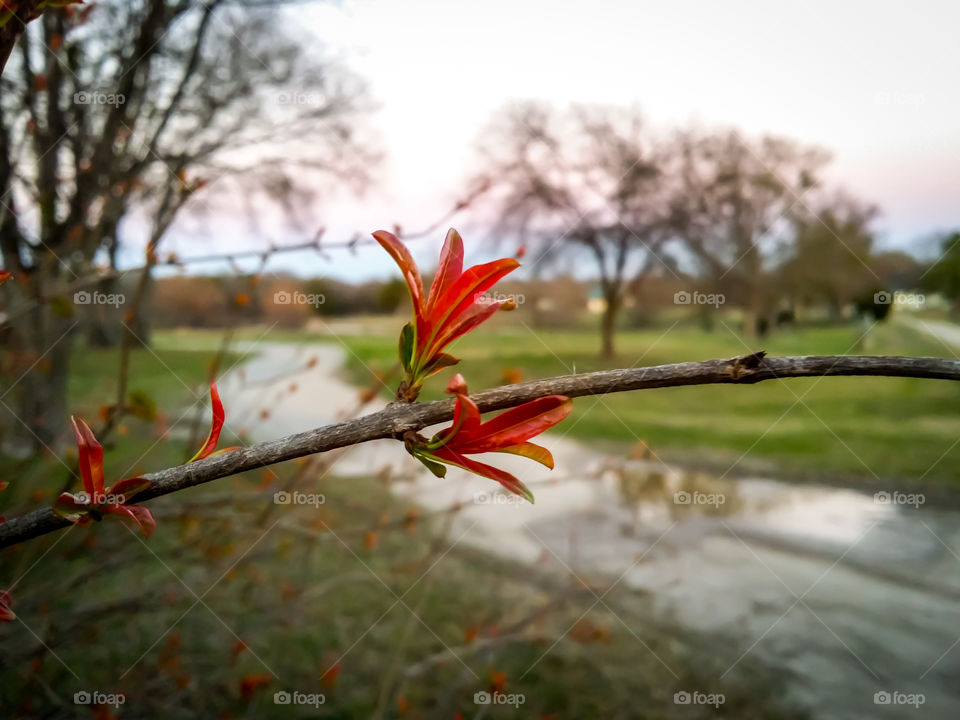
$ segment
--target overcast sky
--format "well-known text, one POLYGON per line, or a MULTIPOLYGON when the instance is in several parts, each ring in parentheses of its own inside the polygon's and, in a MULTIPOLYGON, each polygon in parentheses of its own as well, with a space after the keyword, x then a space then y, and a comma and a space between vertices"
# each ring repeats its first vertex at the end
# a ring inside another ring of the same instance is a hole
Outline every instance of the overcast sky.
MULTIPOLYGON (((377 229, 398 222, 411 229, 428 223, 453 203, 468 171, 476 132, 503 103, 532 97, 562 105, 572 101, 641 105, 653 124, 732 125, 748 133, 773 132, 825 147, 835 154, 830 177, 884 210, 877 225, 883 244, 900 247, 936 229, 960 225, 960 51, 957 46, 960 2, 838 2, 772 3, 768 1, 715 2, 641 2, 634 0, 485 0, 479 3, 456 0, 347 0, 338 8, 323 7, 297 11, 305 27, 330 42, 368 82, 379 111, 372 119, 388 156, 378 176, 378 186, 361 202, 337 202, 316 211, 335 234, 377 229)), ((333 266, 312 257, 287 257, 278 263, 305 272, 328 273, 351 279, 387 275, 390 261, 372 249, 354 256, 335 254, 333 266)), ((428 263, 441 237, 424 244, 417 254, 428 263)))

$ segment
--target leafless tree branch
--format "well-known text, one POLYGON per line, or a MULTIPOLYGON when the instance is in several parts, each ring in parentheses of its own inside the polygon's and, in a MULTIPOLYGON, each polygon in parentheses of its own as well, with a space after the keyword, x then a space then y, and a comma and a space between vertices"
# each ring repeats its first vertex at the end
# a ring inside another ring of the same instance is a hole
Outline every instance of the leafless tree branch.
MULTIPOLYGON (((513 407, 540 397, 555 394, 577 397, 655 388, 712 384, 750 384, 773 379, 830 376, 877 376, 926 378, 960 381, 960 360, 889 356, 799 356, 770 358, 760 352, 735 358, 602 371, 578 375, 568 375, 504 386, 478 393, 472 397, 483 412, 513 407)), ((342 423, 321 427, 193 463, 170 468, 146 475, 152 485, 135 498, 138 503, 228 476, 309 455, 383 438, 400 438, 404 433, 449 420, 453 417, 453 400, 413 404, 393 403, 381 411, 342 423)), ((0 525, 0 547, 5 547, 66 527, 69 523, 44 507, 0 525)))

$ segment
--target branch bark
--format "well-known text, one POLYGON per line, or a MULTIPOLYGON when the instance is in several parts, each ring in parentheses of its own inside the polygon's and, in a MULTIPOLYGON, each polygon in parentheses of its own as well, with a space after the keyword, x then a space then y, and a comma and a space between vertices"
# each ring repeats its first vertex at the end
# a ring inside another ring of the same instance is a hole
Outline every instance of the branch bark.
MULTIPOLYGON (((775 379, 832 376, 876 376, 924 378, 960 381, 960 360, 888 356, 799 356, 771 358, 760 352, 735 358, 602 371, 578 375, 568 375, 505 386, 478 393, 472 396, 482 412, 513 407, 537 398, 554 394, 578 397, 655 388, 712 384, 750 384, 775 379)), ((400 438, 406 432, 450 420, 453 415, 453 399, 426 403, 393 403, 381 411, 342 423, 321 427, 200 461, 145 475, 152 485, 134 499, 139 503, 228 476, 313 454, 383 438, 400 438)), ((50 508, 42 508, 0 524, 0 549, 66 527, 69 523, 53 513, 50 508)))

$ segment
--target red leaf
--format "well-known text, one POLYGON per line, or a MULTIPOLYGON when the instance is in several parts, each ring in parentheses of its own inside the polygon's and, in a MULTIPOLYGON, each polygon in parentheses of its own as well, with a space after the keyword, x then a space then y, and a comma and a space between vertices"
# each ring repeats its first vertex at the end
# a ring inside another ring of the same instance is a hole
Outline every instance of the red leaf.
POLYGON ((532 504, 534 503, 534 496, 527 486, 514 476, 506 471, 466 457, 460 453, 446 446, 430 452, 433 456, 445 463, 457 466, 481 476, 497 481, 510 492, 526 499, 532 504))
POLYGON ((225 412, 217 388, 215 381, 210 387, 210 391, 212 414, 211 428, 204 444, 194 457, 188 462, 192 462, 203 459, 211 455, 214 451, 219 440, 220 433, 225 422, 225 412))
POLYGON ((566 418, 572 407, 572 400, 563 396, 550 396, 537 399, 506 411, 481 425, 473 431, 465 434, 462 429, 453 443, 461 452, 479 453, 498 450, 521 443, 543 432, 566 418))
POLYGON ((510 257, 471 267, 463 273, 437 301, 437 309, 442 311, 442 315, 430 317, 429 336, 424 338, 418 337, 418 343, 422 356, 428 357, 443 347, 440 341, 459 316, 471 308, 477 301, 477 297, 494 285, 501 278, 519 266, 518 262, 510 257))
POLYGON ((150 486, 150 481, 145 478, 138 477, 123 479, 114 484, 106 493, 107 495, 118 496, 123 496, 123 502, 130 500, 133 496, 150 486))
POLYGON ((450 228, 447 234, 442 248, 438 267, 432 284, 429 293, 427 304, 428 311, 432 312, 436 307, 438 300, 463 272, 464 249, 462 239, 456 229, 450 228))
POLYGON ((71 421, 78 446, 79 464, 83 485, 92 502, 98 497, 102 495, 104 490, 103 463, 103 449, 85 422, 72 417, 71 421))
POLYGON ((468 388, 464 377, 460 373, 456 373, 450 380, 445 390, 445 393, 459 395, 468 395, 468 388))
POLYGON ((529 458, 536 461, 550 469, 554 469, 554 460, 552 455, 548 449, 530 442, 525 442, 518 445, 515 445, 497 450, 495 452, 509 453, 529 458))
POLYGON ((12 602, 12 598, 9 591, 0 591, 0 622, 8 622, 14 620, 16 616, 11 609, 12 602))
POLYGON ((477 327, 502 308, 512 301, 504 300, 478 306, 467 311, 457 323, 451 324, 435 342, 437 347, 444 347, 477 327))
POLYGON ((373 236, 377 241, 391 256, 399 267, 408 286, 415 314, 419 321, 422 315, 423 306, 423 285, 417 266, 405 245, 393 234, 383 230, 373 232, 373 236))
POLYGON ((149 509, 138 505, 116 505, 104 509, 104 512, 113 513, 129 518, 137 525, 144 536, 148 539, 156 528, 156 522, 149 509))
POLYGON ((246 700, 250 700, 255 692, 259 689, 268 685, 273 681, 273 676, 268 674, 252 674, 244 676, 241 680, 240 687, 241 696, 246 700))

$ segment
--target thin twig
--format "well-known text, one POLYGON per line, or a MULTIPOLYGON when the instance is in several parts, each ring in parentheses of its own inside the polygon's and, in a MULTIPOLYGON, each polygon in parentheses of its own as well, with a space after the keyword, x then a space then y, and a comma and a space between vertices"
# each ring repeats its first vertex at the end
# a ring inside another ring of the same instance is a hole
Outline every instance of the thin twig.
MULTIPOLYGON (((555 394, 577 397, 654 388, 712 384, 749 384, 780 378, 835 376, 884 376, 960 380, 960 360, 886 356, 802 356, 769 358, 760 352, 742 357, 628 369, 619 369, 531 381, 492 389, 476 394, 473 398, 482 412, 513 407, 537 398, 555 394)), ((145 475, 152 484, 135 498, 135 502, 142 502, 224 477, 309 455, 383 438, 400 438, 406 431, 414 431, 452 419, 453 399, 426 403, 393 403, 381 411, 345 422, 322 427, 244 448, 219 456, 145 475)), ((43 508, 0 524, 0 548, 67 527, 68 523, 49 508, 43 508)))

